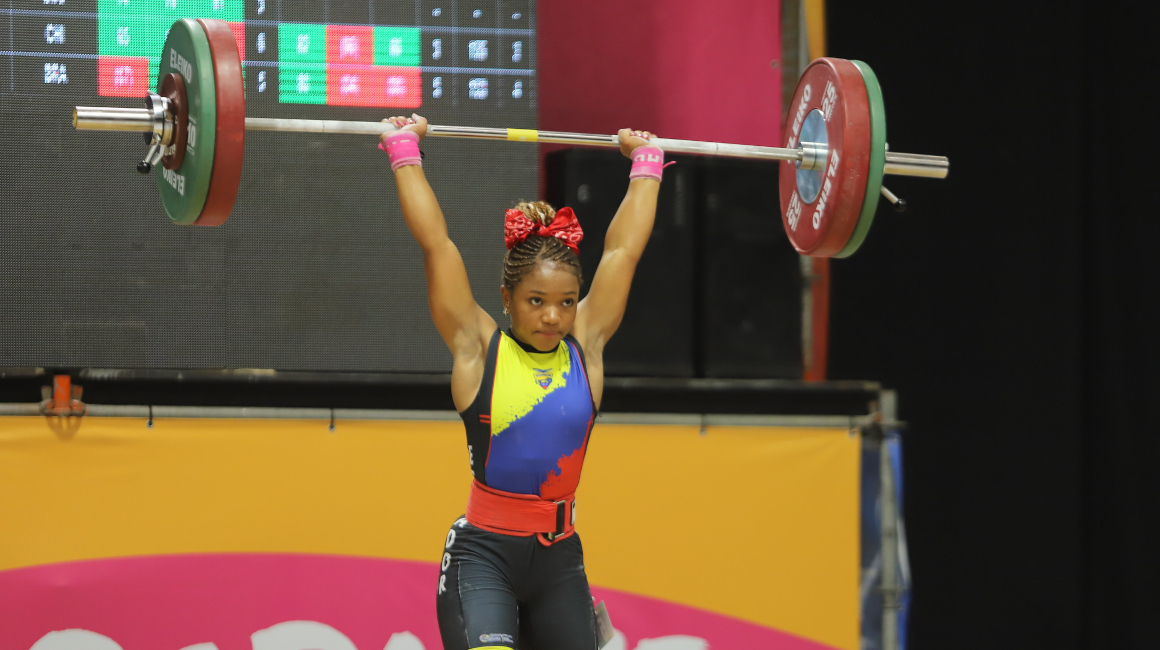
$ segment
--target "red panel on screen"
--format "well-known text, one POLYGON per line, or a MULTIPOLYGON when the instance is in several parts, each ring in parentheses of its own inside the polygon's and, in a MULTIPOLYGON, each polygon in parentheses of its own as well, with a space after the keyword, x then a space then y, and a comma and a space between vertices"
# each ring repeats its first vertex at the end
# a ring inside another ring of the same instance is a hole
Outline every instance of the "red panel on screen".
POLYGON ((149 92, 150 88, 149 62, 147 57, 129 57, 99 56, 98 61, 98 91, 100 96, 142 98, 149 92))
POLYGON ((374 54, 373 49, 374 43, 373 28, 369 26, 326 25, 326 57, 327 63, 333 65, 337 64, 344 65, 348 64, 369 65, 374 64, 374 54))
POLYGON ((227 22, 236 40, 240 58, 240 60, 245 61, 246 59, 245 36, 245 27, 244 23, 238 22, 227 22))
POLYGON ((330 64, 327 69, 327 105, 403 108, 418 108, 422 101, 422 83, 419 68, 358 65, 340 65, 330 64))

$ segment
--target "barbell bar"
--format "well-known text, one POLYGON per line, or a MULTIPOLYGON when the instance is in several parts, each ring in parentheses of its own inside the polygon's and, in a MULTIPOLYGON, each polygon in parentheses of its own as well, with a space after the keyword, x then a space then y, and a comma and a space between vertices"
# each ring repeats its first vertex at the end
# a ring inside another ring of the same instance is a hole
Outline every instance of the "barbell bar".
MULTIPOLYGON (((885 139, 885 117, 880 87, 872 70, 863 62, 821 57, 810 64, 797 84, 785 125, 786 147, 776 147, 658 138, 651 140, 667 152, 779 161, 782 219, 791 242, 801 254, 823 257, 846 257, 859 248, 870 226, 880 193, 900 208, 906 204, 880 184, 883 175, 946 178, 950 167, 947 157, 889 151, 885 139)), ((77 130, 133 131, 144 133, 150 148, 137 170, 147 172, 160 163, 164 167, 157 179, 168 218, 178 224, 219 225, 230 215, 239 184, 245 130, 264 131, 379 135, 396 130, 391 123, 245 117, 240 56, 228 24, 214 19, 182 19, 173 24, 163 50, 157 93, 148 93, 146 108, 76 107, 72 117, 77 130)), ((620 147, 616 135, 428 124, 427 136, 567 144, 600 147, 620 147)))
MULTIPOLYGON (((651 142, 667 152, 750 159, 802 162, 801 169, 822 169, 825 161, 825 146, 819 147, 820 154, 811 154, 808 161, 802 147, 797 149, 661 138, 651 138, 651 142)), ((531 142, 619 148, 618 135, 607 135, 520 129, 440 125, 428 124, 427 136, 457 138, 531 142)), ((246 117, 245 124, 246 131, 260 131, 376 135, 395 131, 395 127, 389 123, 375 122, 246 117)), ((77 106, 74 111, 74 127, 81 130, 157 132, 159 126, 151 109, 91 107, 77 106)), ((892 175, 945 178, 950 170, 947 157, 916 154, 887 152, 884 174, 892 175)))

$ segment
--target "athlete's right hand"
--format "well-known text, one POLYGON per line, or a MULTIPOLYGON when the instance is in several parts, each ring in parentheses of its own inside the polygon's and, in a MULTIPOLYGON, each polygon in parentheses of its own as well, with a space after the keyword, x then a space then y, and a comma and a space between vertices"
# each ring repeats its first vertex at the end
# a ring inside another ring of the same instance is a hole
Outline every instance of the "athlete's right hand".
MULTIPOLYGON (((413 113, 411 117, 397 116, 392 117, 382 120, 395 126, 397 131, 411 131, 416 133, 421 140, 425 137, 427 130, 427 119, 413 113)), ((385 138, 390 132, 381 135, 380 139, 385 142, 385 138)))

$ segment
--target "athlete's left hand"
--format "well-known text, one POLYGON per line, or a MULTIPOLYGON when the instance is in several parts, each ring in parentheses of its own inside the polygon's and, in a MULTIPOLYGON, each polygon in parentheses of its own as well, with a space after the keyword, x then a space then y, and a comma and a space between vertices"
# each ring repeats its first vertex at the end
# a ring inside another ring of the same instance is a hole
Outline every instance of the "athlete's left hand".
POLYGON ((634 130, 625 128, 619 130, 618 137, 621 153, 627 157, 631 158, 633 150, 638 147, 649 144, 649 139, 656 136, 648 131, 634 130))

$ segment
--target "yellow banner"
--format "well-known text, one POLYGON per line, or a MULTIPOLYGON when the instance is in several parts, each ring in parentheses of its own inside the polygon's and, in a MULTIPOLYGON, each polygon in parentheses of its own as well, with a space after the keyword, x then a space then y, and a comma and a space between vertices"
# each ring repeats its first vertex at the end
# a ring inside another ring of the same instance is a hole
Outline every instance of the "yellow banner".
MULTIPOLYGON (((151 429, 140 419, 86 418, 68 428, 61 419, 0 417, 0 578, 23 569, 83 560, 222 553, 338 555, 438 563, 449 524, 463 512, 470 481, 462 423, 449 421, 339 421, 332 433, 325 421, 281 420, 159 419, 151 429)), ((578 495, 577 528, 583 539, 589 578, 593 586, 703 610, 799 637, 808 647, 858 648, 859 437, 844 429, 696 426, 602 425, 597 421, 578 495)))

